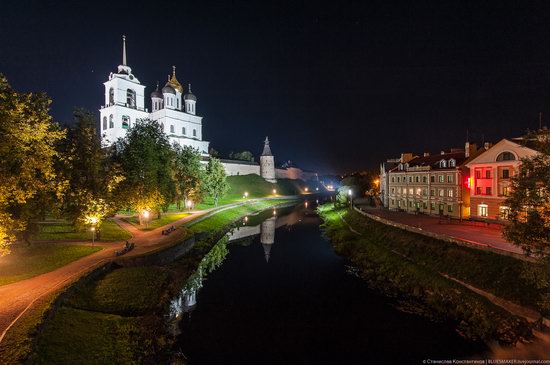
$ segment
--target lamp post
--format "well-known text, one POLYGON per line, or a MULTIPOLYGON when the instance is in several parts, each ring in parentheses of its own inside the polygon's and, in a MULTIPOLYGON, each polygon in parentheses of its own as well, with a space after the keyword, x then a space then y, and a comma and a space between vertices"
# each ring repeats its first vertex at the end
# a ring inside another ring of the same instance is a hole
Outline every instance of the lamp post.
POLYGON ((94 247, 95 239, 95 233, 96 229, 95 227, 91 227, 92 235, 92 247, 94 247))
POLYGON ((148 228, 148 224, 149 212, 150 211, 146 210, 143 212, 143 216, 145 220, 146 226, 146 228, 148 228))
POLYGON ((191 200, 187 200, 187 204, 188 210, 191 210, 193 202, 191 200))
POLYGON ((352 189, 350 189, 349 188, 348 193, 350 200, 350 208, 353 208, 353 200, 352 189))
POLYGON ((244 199, 247 199, 249 194, 249 193, 245 191, 244 194, 243 198, 244 196, 244 199))
POLYGON ((275 189, 273 189, 272 193, 273 191, 273 195, 276 195, 277 194, 277 190, 275 189))

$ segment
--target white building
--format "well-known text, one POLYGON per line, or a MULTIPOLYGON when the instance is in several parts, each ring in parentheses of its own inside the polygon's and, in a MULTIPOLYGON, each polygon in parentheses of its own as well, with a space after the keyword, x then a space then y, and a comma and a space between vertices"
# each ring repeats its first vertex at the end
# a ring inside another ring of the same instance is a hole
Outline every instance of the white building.
POLYGON ((170 142, 178 144, 182 146, 187 145, 195 148, 204 156, 208 155, 209 142, 202 140, 202 117, 196 114, 196 97, 191 91, 191 85, 186 93, 176 77, 175 66, 173 66, 172 74, 163 88, 159 90, 158 83, 156 90, 151 93, 151 113, 145 106, 145 86, 140 84, 139 80, 132 74, 132 70, 127 64, 125 38, 123 36, 123 56, 122 65, 118 66, 117 72, 109 74, 109 80, 105 82, 105 103, 100 110, 100 127, 103 146, 111 146, 117 139, 125 136, 127 131, 140 119, 148 119, 157 121, 169 138, 170 142))

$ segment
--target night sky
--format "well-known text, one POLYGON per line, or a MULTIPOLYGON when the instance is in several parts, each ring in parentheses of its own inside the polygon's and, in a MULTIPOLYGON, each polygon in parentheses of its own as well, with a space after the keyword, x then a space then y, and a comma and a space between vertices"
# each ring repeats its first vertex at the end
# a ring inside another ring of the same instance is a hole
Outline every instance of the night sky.
POLYGON ((190 82, 198 98, 197 111, 203 117, 203 135, 221 154, 247 149, 258 155, 267 134, 272 141, 272 149, 279 163, 289 158, 302 167, 327 172, 343 172, 376 167, 381 160, 398 156, 402 151, 425 152, 463 146, 468 129, 471 142, 496 141, 503 137, 513 137, 538 126, 538 115, 541 110, 546 121, 550 121, 550 2, 413 1, 399 5, 388 1, 368 2, 235 1, 211 2, 198 0, 165 2, 90 1, 79 3, 11 1, 3 3, 0 13, 0 72, 6 75, 13 87, 21 91, 45 91, 53 99, 52 114, 58 122, 71 123, 73 106, 81 106, 96 112, 103 102, 104 82, 121 62, 121 35, 127 35, 128 62, 137 78, 146 85, 147 103, 158 79, 163 86, 172 65, 176 65, 178 80, 185 85, 190 82))

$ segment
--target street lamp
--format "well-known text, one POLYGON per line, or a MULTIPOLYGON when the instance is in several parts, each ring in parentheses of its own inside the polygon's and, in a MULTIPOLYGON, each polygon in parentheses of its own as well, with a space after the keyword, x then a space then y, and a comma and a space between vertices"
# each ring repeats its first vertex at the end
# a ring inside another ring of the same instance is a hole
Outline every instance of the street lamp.
POLYGON ((189 210, 191 209, 193 202, 191 200, 187 200, 187 206, 189 210))
POLYGON ((350 207, 353 207, 353 202, 352 189, 350 189, 349 188, 348 193, 350 200, 350 207))
POLYGON ((244 193, 244 197, 243 195, 244 199, 247 199, 249 194, 247 194, 249 193, 245 191, 244 193))
POLYGON ((308 187, 305 187, 305 192, 308 192, 309 191, 308 187))
POLYGON ((272 193, 273 191, 273 195, 276 195, 277 194, 277 190, 275 189, 273 189, 272 193))
POLYGON ((95 239, 95 233, 96 229, 95 227, 91 227, 92 235, 92 247, 94 247, 95 239))
POLYGON ((143 216, 145 220, 146 226, 146 228, 148 228, 148 224, 149 212, 150 211, 146 210, 143 212, 143 216))

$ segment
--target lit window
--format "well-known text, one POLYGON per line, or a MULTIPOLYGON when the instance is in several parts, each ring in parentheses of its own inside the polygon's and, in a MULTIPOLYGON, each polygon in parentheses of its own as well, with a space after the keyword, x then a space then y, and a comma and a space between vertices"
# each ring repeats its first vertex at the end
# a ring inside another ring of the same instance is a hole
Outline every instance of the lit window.
POLYGON ((413 195, 413 188, 409 188, 408 194, 411 195, 413 195))
POLYGON ((439 189, 439 195, 440 197, 444 197, 444 190, 443 189, 439 189))
POLYGON ((501 219, 505 219, 505 220, 509 219, 510 212, 510 208, 506 206, 500 206, 499 209, 499 215, 501 219))
POLYGON ((438 177, 438 181, 441 183, 445 182, 444 181, 444 175, 439 175, 438 177))
POLYGON ((122 128, 125 129, 129 129, 130 125, 130 118, 129 116, 123 115, 122 118, 122 128))
POLYGON ((452 198, 454 194, 453 189, 449 189, 447 193, 448 193, 448 197, 451 197, 452 198))
POLYGON ((509 196, 510 190, 511 189, 507 186, 504 186, 502 189, 502 195, 505 196, 509 196))
POLYGON ((416 191, 416 195, 421 195, 421 188, 417 188, 416 191))
POLYGON ((452 183, 453 181, 453 176, 451 175, 447 175, 447 181, 448 183, 452 183))
POLYGON ((486 204, 479 204, 478 207, 478 216, 483 217, 487 217, 488 215, 488 205, 486 204))

